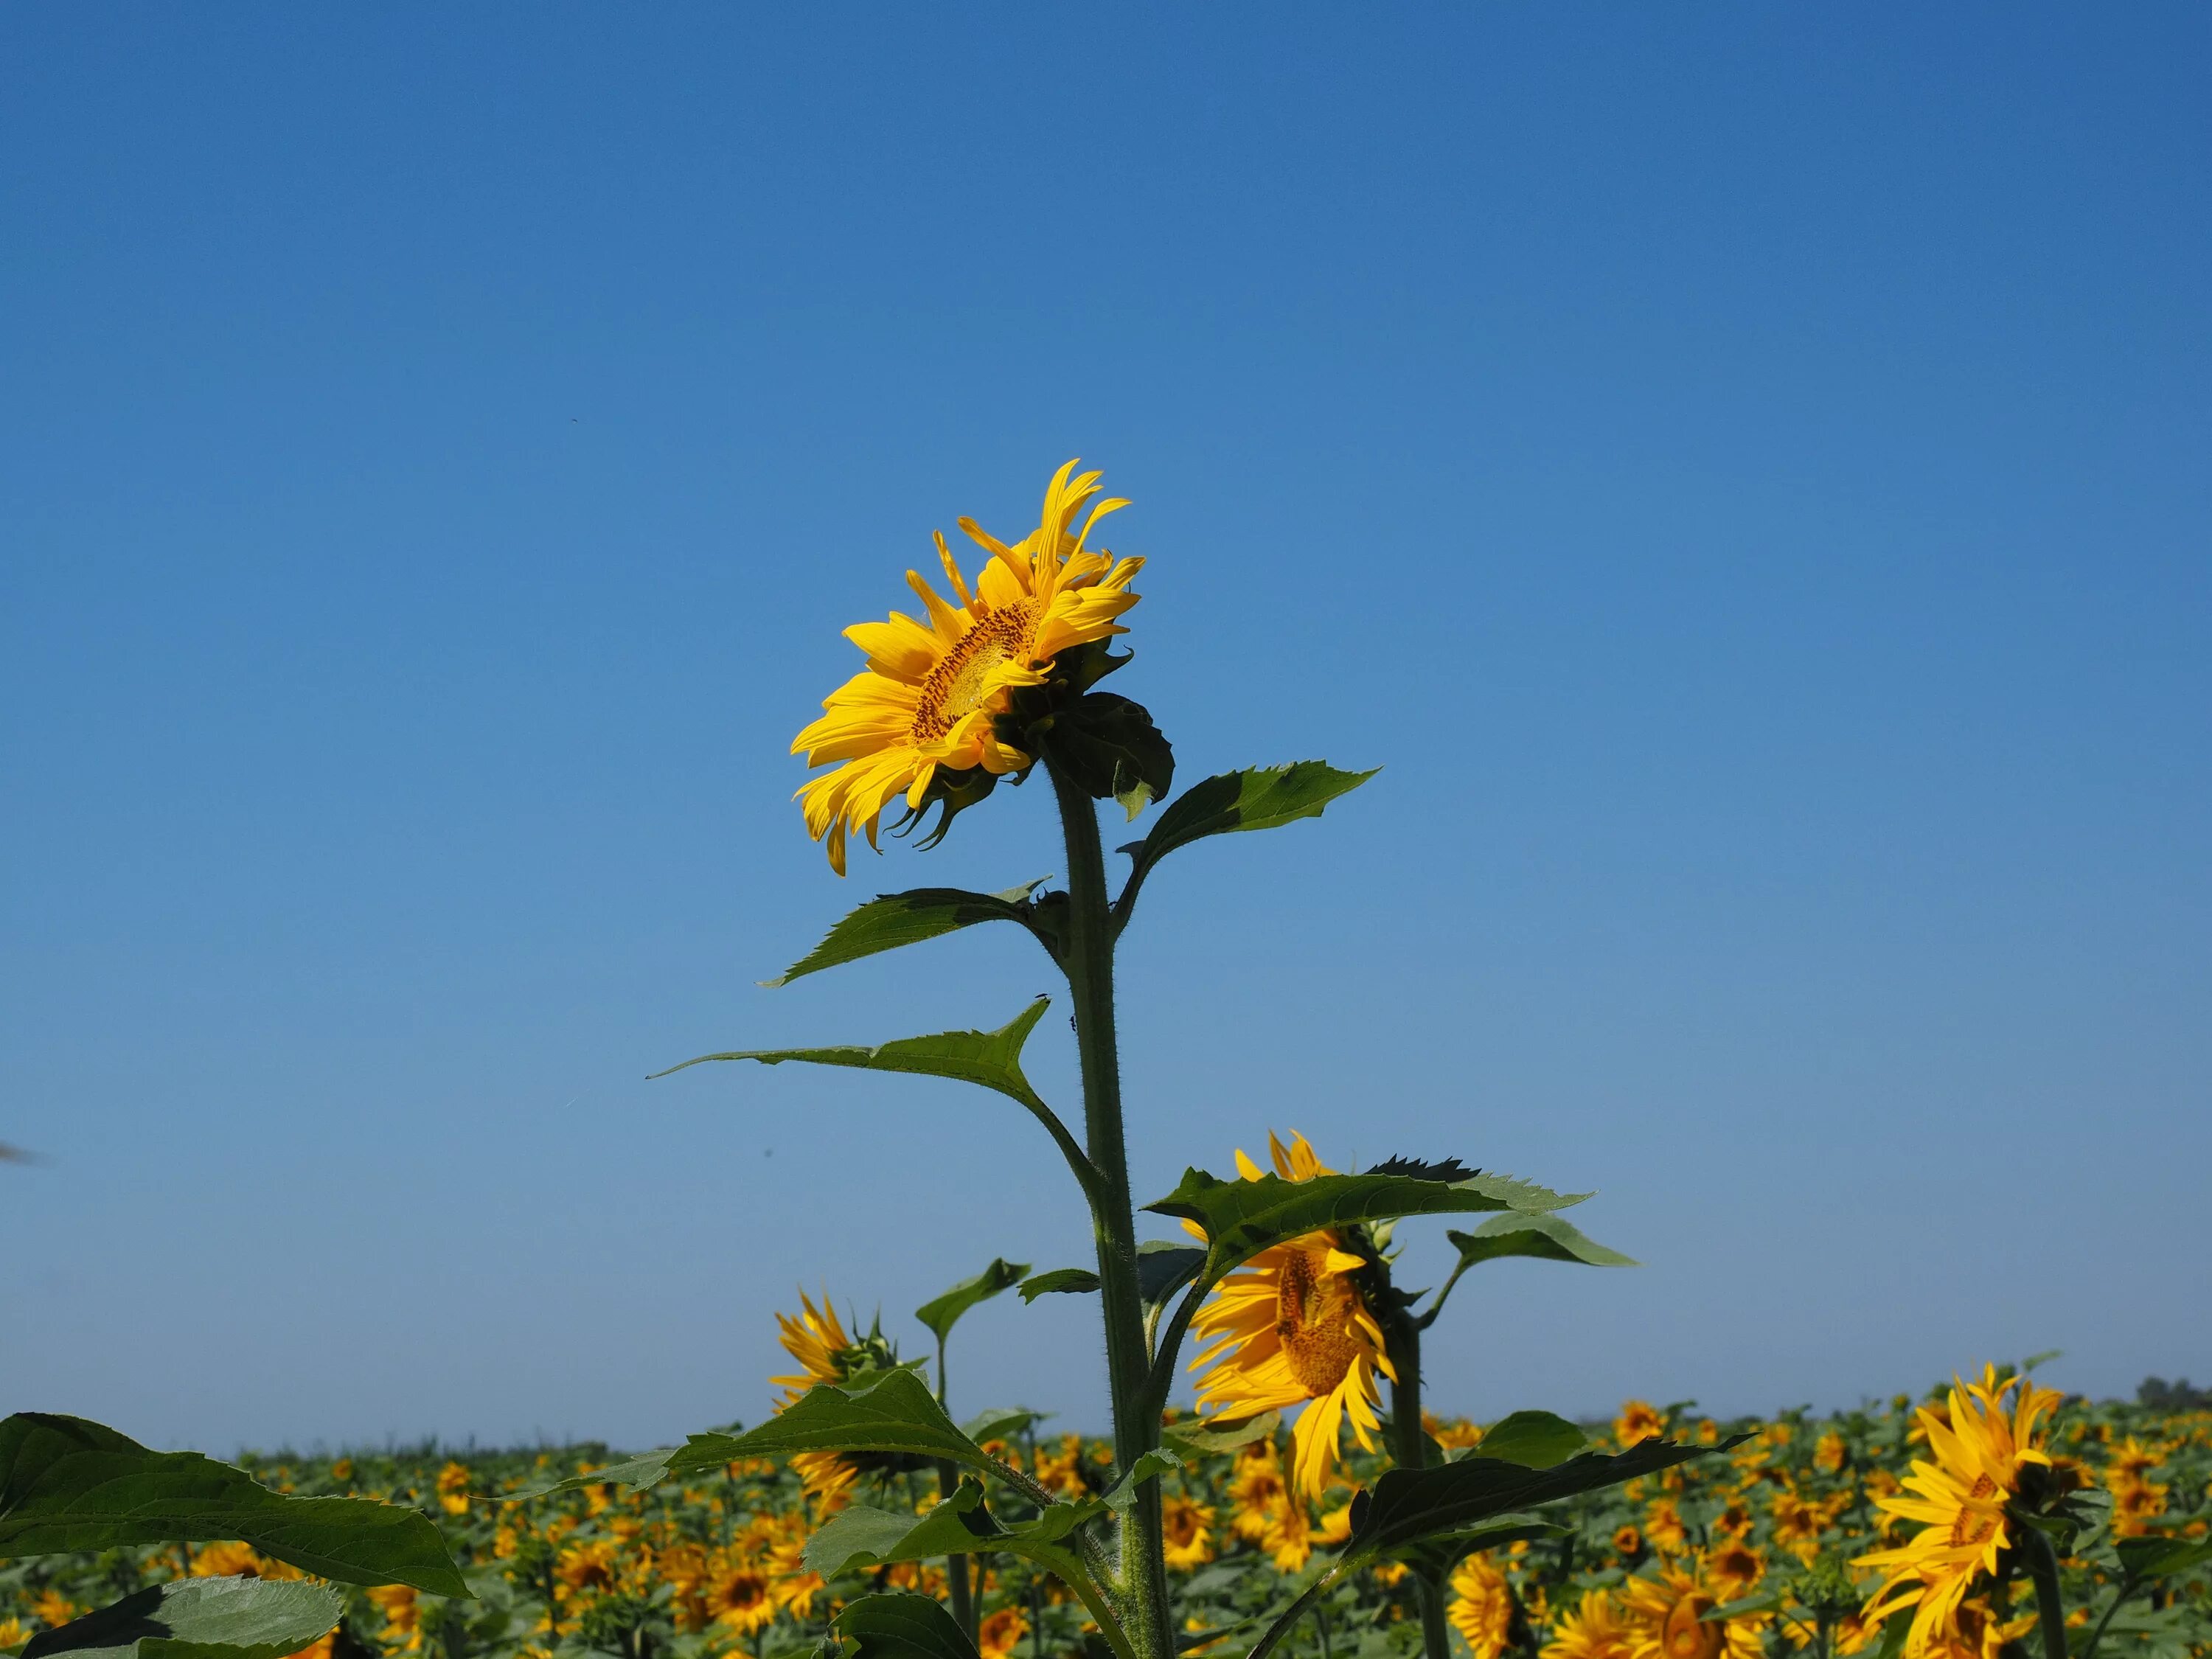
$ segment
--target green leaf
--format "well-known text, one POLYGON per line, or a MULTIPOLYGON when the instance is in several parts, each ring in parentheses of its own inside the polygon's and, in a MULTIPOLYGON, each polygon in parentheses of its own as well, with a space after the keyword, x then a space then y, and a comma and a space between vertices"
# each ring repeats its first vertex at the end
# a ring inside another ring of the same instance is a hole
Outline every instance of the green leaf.
POLYGON ((1036 1520, 1005 1526, 987 1509, 982 1486, 972 1478, 963 1478, 952 1493, 921 1516, 849 1504, 809 1538, 802 1558, 806 1567, 828 1577, 847 1571, 981 1551, 1000 1551, 1041 1559, 1054 1566, 1072 1559, 1069 1552, 1054 1547, 1103 1507, 1098 1499, 1051 1504, 1036 1520))
POLYGON ((325 1584, 233 1577, 180 1579, 143 1589, 112 1604, 33 1638, 21 1659, 41 1659, 66 1655, 71 1659, 283 1659, 316 1641, 337 1625, 345 1608, 343 1596, 325 1584))
POLYGON ((1175 1449, 1164 1447, 1142 1453, 1129 1469, 1100 1498, 1106 1507, 1118 1514, 1126 1515, 1135 1502, 1139 1486, 1164 1474, 1185 1468, 1184 1458, 1175 1449))
POLYGON ((1032 1303, 1041 1295, 1056 1293, 1086 1293, 1097 1291, 1101 1286, 1097 1274, 1089 1270, 1072 1267, 1048 1271, 1024 1280, 1018 1288, 1024 1303, 1032 1303))
POLYGON ((739 1458, 785 1457, 807 1451, 875 1451, 943 1458, 980 1469, 997 1469, 997 1464, 952 1423, 927 1386, 911 1369, 901 1367, 836 1383, 818 1384, 787 1408, 755 1428, 739 1434, 693 1434, 682 1447, 664 1449, 535 1489, 506 1495, 512 1502, 611 1482, 640 1488, 711 1470, 739 1458))
POLYGON ((854 1659, 978 1659, 977 1650, 942 1603, 931 1597, 906 1591, 866 1595, 847 1604, 831 1623, 836 1635, 854 1650, 854 1659))
POLYGON ((1276 767, 1251 769, 1209 777, 1193 786, 1166 807, 1143 841, 1121 849, 1133 857, 1133 871, 1116 908, 1125 914, 1133 903, 1135 892, 1153 866, 1169 853, 1210 835, 1279 827, 1301 818, 1319 817, 1328 804, 1370 779, 1379 769, 1357 773, 1343 771, 1316 760, 1276 767))
POLYGON ((1725 1622, 1731 1620, 1782 1612, 1790 1600, 1785 1593, 1776 1590, 1744 1597, 1716 1607, 1699 1615, 1701 1622, 1725 1622))
POLYGON ((1694 1458, 1728 1449, 1750 1437, 1739 1434, 1715 1447, 1691 1446, 1650 1439, 1615 1455, 1589 1451, 1542 1470, 1480 1455, 1432 1468, 1389 1470, 1354 1499, 1347 1555, 1391 1553, 1427 1539, 1462 1533, 1505 1514, 1634 1480, 1694 1458))
POLYGON ((1464 1180, 1446 1182, 1379 1172, 1319 1176, 1295 1182, 1268 1173, 1255 1180, 1223 1180, 1190 1167, 1176 1191, 1146 1209, 1194 1221, 1206 1231, 1210 1252, 1204 1272, 1213 1279, 1272 1244, 1318 1231, 1413 1215, 1551 1208, 1577 1201, 1587 1194, 1563 1195, 1509 1177, 1478 1173, 1464 1180))
POLYGON ((2189 1539, 2166 1535, 2144 1535, 2119 1540, 2114 1544, 2124 1572, 2131 1578, 2141 1579, 2180 1573, 2212 1559, 2212 1539, 2189 1539))
POLYGON ((1495 1217, 1470 1232, 1448 1231, 1447 1237, 1461 1252, 1459 1272, 1489 1260, 1510 1257, 1529 1257, 1610 1267, 1640 1266, 1635 1260, 1596 1243, 1556 1215, 1516 1213, 1495 1217))
POLYGON ((1573 1423, 1545 1411, 1518 1411, 1486 1428, 1480 1443, 1478 1455, 1535 1469, 1548 1469, 1587 1448, 1587 1437, 1573 1423))
POLYGON ((987 1410, 960 1426, 962 1432, 980 1447, 989 1441, 1009 1439, 1042 1419, 1046 1414, 1027 1408, 1012 1407, 987 1410))
POLYGON ((950 1078, 998 1091, 1037 1110, 1044 1108, 1019 1067, 1023 1045, 1049 1004, 1042 995, 1007 1025, 993 1031, 963 1030, 893 1041, 872 1047, 847 1046, 763 1051, 732 1051, 699 1056, 652 1076, 662 1078, 695 1065, 714 1061, 750 1060, 769 1065, 792 1061, 950 1078))
POLYGON ((1212 1425, 1199 1418, 1162 1425, 1163 1441, 1188 1457, 1228 1453, 1273 1436, 1280 1427, 1280 1412, 1271 1410, 1239 1422, 1212 1425))
POLYGON ((952 1287, 915 1310, 915 1317, 942 1342, 946 1341, 954 1325, 965 1312, 1019 1283, 1030 1270, 1029 1264, 1012 1264, 996 1257, 981 1273, 952 1287))
POLYGON ((1097 799, 1117 799, 1133 820, 1146 801, 1165 795, 1171 787, 1174 767, 1172 748, 1142 705, 1113 693, 1091 692, 1054 709, 1048 740, 1053 760, 1082 791, 1097 799))
POLYGON ((1046 878, 1000 893, 984 894, 950 888, 927 888, 878 896, 857 908, 836 924, 822 941, 779 978, 762 982, 767 987, 778 988, 805 975, 936 937, 981 922, 1001 919, 1030 927, 1030 900, 1046 878))
POLYGON ((280 1561, 327 1578, 362 1585, 404 1583, 436 1595, 471 1597, 435 1527, 417 1510, 364 1498, 291 1497, 274 1492, 230 1466, 194 1453, 153 1452, 113 1430, 76 1417, 21 1413, 0 1421, 0 1559, 165 1543, 240 1540, 280 1561))
POLYGON ((1203 1270, 1207 1253, 1203 1247, 1163 1241, 1149 1241, 1138 1246, 1137 1268, 1140 1301, 1148 1307, 1163 1304, 1203 1270))

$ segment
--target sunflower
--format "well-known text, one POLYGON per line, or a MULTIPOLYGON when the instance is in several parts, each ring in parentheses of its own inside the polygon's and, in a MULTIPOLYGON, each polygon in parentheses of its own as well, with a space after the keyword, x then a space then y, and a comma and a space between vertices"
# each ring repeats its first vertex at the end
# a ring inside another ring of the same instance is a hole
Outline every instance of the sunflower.
MULTIPOLYGON (((802 1369, 799 1373, 771 1377, 769 1381, 787 1389, 775 1408, 778 1413, 795 1403, 815 1385, 845 1382, 860 1371, 884 1368, 896 1360, 880 1334, 872 1332, 866 1340, 857 1343, 848 1334, 826 1294, 819 1310, 802 1291, 802 1314, 798 1319, 777 1313, 781 1344, 802 1369)), ((824 1500, 837 1497, 852 1482, 862 1467, 848 1455, 830 1451, 795 1454, 790 1461, 808 1494, 824 1500)))
POLYGON ((1724 1541, 1706 1558, 1706 1577, 1725 1601, 1746 1597, 1765 1573, 1764 1554, 1744 1541, 1724 1541))
POLYGON ((436 1479, 436 1487, 441 1509, 448 1515, 466 1514, 469 1505, 470 1470, 458 1461, 449 1461, 440 1471, 436 1479))
POLYGON ((1504 1573, 1486 1553, 1470 1554, 1453 1572, 1449 1582, 1452 1595, 1446 1614, 1450 1624, 1462 1637, 1474 1659, 1497 1659, 1510 1646, 1514 1604, 1504 1573))
POLYGON ((1656 1577, 1631 1577, 1621 1586, 1633 1630, 1628 1659, 1759 1659, 1764 1649, 1759 1633, 1759 1621, 1751 1619, 1709 1620, 1706 1616, 1729 1599, 1704 1575, 1672 1562, 1661 1561, 1656 1577))
POLYGON ((1635 1626, 1624 1618, 1610 1594, 1603 1589, 1585 1590, 1577 1607, 1561 1613, 1553 1639, 1541 1649, 1541 1659, 1627 1659, 1637 1636, 1635 1626))
MULTIPOLYGON (((1328 1485, 1337 1461, 1341 1425, 1347 1418, 1362 1449, 1374 1450, 1379 1398, 1376 1373, 1395 1379, 1379 1327, 1354 1277, 1364 1266, 1362 1258, 1342 1249, 1339 1235, 1326 1229, 1269 1247, 1224 1279, 1193 1322, 1200 1341, 1212 1341, 1192 1363, 1190 1370, 1211 1367, 1198 1385, 1200 1409, 1238 1416, 1304 1406, 1294 1427, 1294 1484, 1302 1496, 1317 1502, 1328 1485)), ((1285 1180, 1301 1181, 1328 1172, 1303 1136, 1294 1133, 1288 1146, 1270 1132, 1270 1149, 1276 1172, 1285 1180)), ((1262 1173, 1240 1149, 1236 1158, 1244 1179, 1259 1180, 1262 1173)))
POLYGON ((1099 494, 1097 471, 1076 474, 1071 459, 1048 485, 1037 527, 1010 547, 964 517, 959 527, 988 555, 971 589, 940 533, 935 538, 939 560, 957 605, 940 597, 917 571, 907 578, 927 611, 927 624, 896 611, 885 622, 856 623, 844 633, 868 658, 864 670, 823 701, 824 714, 799 733, 791 747, 810 767, 835 766, 798 791, 810 835, 824 839, 832 867, 843 875, 848 834, 858 830, 876 846, 882 811, 902 793, 910 815, 942 798, 950 811, 1003 775, 1026 770, 1035 757, 1005 742, 994 728, 1018 688, 1042 685, 1059 653, 1127 631, 1115 620, 1139 600, 1127 586, 1144 562, 1085 545, 1101 519, 1128 503, 1117 498, 1097 501, 1079 532, 1075 516, 1099 494))
POLYGON ((1214 1508, 1182 1495, 1170 1495, 1163 1500, 1163 1524, 1165 1565, 1178 1571, 1189 1571, 1210 1562, 1214 1557, 1212 1528, 1217 1513, 1214 1508))
POLYGON ((1018 1607, 1008 1606, 982 1618, 977 1630, 977 1648, 981 1659, 1008 1659, 1023 1637, 1029 1632, 1028 1617, 1018 1607))
POLYGON ((1916 1608, 1905 1646, 1908 1659, 1923 1659, 1967 1639, 1956 1617, 1977 1576, 1993 1571, 2010 1538, 2003 1507, 2018 1489, 2024 1468, 2051 1463, 2035 1440, 2037 1420, 2061 1398, 2055 1391, 2038 1389, 2018 1376, 2000 1382, 1990 1367, 1978 1383, 1954 1385, 1948 1396, 1948 1413, 1923 1407, 1916 1415, 1935 1461, 1915 1460, 1905 1486, 1914 1496, 1878 1498, 1878 1508, 1902 1520, 1923 1523, 1921 1531, 1904 1547, 1863 1554, 1853 1564, 1883 1570, 1887 1576, 1864 1609, 1869 1622, 1880 1622, 1905 1606, 1916 1608))
POLYGON ((1664 1432, 1667 1419, 1655 1407, 1643 1401, 1631 1400, 1625 1402, 1613 1425, 1614 1437, 1620 1449, 1626 1449, 1644 1439, 1655 1437, 1664 1432))
POLYGON ((1237 1507, 1231 1527, 1239 1536, 1257 1544, 1264 1536, 1274 1510, 1285 1500, 1288 1490, 1283 1478, 1279 1457, 1271 1439, 1257 1443, 1238 1453, 1229 1494, 1237 1507))
POLYGON ((708 1602, 717 1623, 742 1635, 750 1635, 773 1622, 779 1608, 769 1576, 752 1563, 735 1563, 715 1577, 709 1592, 708 1602))

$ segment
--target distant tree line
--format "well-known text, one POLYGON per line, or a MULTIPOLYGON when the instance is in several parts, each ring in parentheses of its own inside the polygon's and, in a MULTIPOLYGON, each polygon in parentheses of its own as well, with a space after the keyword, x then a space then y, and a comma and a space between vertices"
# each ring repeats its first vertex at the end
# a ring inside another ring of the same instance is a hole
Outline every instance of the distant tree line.
POLYGON ((2185 1376, 2171 1382, 2155 1376, 2146 1378, 2137 1388, 2137 1402, 2146 1408, 2164 1413, 2176 1413, 2212 1410, 2212 1389, 2194 1388, 2185 1376))

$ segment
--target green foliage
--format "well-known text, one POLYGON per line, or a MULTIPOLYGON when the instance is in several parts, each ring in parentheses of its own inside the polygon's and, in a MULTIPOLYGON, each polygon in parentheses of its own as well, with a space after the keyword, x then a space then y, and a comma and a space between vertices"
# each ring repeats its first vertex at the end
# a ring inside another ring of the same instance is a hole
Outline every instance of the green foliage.
POLYGON ((271 1582, 251 1577, 216 1577, 175 1581, 147 1588, 100 1609, 35 1637, 24 1650, 23 1659, 285 1659, 335 1627, 344 1610, 343 1598, 325 1586, 302 1582, 271 1582))
POLYGON ((1133 820, 1148 801, 1163 798, 1171 787, 1174 768, 1172 748, 1142 705, 1113 693, 1091 692, 1057 708, 1052 717, 1048 738, 1054 760, 1084 793, 1097 799, 1115 799, 1133 820))
POLYGON ((910 1593, 899 1592, 865 1595, 846 1605, 832 1623, 836 1635, 853 1650, 851 1659, 978 1659, 976 1645, 935 1598, 910 1593))
POLYGON ((1480 1456, 1534 1469, 1548 1469, 1585 1449, 1589 1439, 1577 1425, 1547 1411, 1525 1410, 1512 1413, 1486 1429, 1479 1447, 1480 1456))
POLYGON ((1271 1410, 1234 1424, 1211 1424, 1201 1419, 1188 1419, 1164 1425, 1162 1431, 1164 1443, 1189 1458, 1228 1453, 1272 1437, 1281 1427, 1280 1412, 1271 1410))
POLYGON ((1034 930, 1032 897, 1044 878, 998 893, 984 894, 950 888, 924 888, 876 897, 846 915, 816 946, 779 978, 762 982, 768 988, 779 988, 801 976, 990 921, 1008 921, 1034 930))
POLYGON ((1306 761, 1278 767, 1252 769, 1208 777, 1188 789, 1165 808, 1144 840, 1122 849, 1133 858, 1132 872, 1115 908, 1124 921, 1151 868, 1169 853, 1211 835, 1277 827, 1302 818, 1319 817, 1328 804, 1371 778, 1378 769, 1356 773, 1342 771, 1319 761, 1306 761))
POLYGON ((1096 1273, 1085 1269, 1071 1267, 1050 1270, 1025 1279, 1018 1288, 1024 1303, 1030 1303, 1044 1294, 1076 1294, 1095 1292, 1099 1289, 1100 1281, 1096 1273))
POLYGON ((2124 1572, 2132 1579, 2146 1579, 2183 1572, 2212 1559, 2212 1539, 2176 1537, 2169 1535, 2146 1535, 2119 1540, 2114 1546, 2124 1572))
POLYGON ((1478 1455, 1439 1467, 1419 1469, 1392 1468, 1353 1500, 1349 1556, 1389 1555, 1428 1539, 1458 1534, 1498 1516, 1634 1480, 1739 1443, 1741 1437, 1710 1449, 1649 1439, 1616 1455, 1589 1451, 1544 1469, 1478 1455))
POLYGON ((1486 1261, 1511 1257, 1529 1257, 1599 1266, 1625 1267, 1639 1265, 1634 1259, 1596 1243, 1557 1215, 1516 1213, 1495 1217, 1469 1232, 1449 1231, 1446 1237, 1461 1253, 1456 1270, 1460 1272, 1486 1261))
POLYGON ((964 1081, 1001 1092, 1030 1107, 1042 1107, 1018 1064, 1024 1045, 1048 1005, 1048 999, 1041 996, 1006 1025, 991 1031, 962 1030, 891 1041, 872 1047, 852 1045, 761 1051, 730 1051, 701 1055, 651 1076, 663 1078, 693 1066, 716 1061, 751 1060, 771 1066, 789 1061, 939 1077, 964 1081))
POLYGON ((997 1472, 1001 1467, 952 1422, 926 1383, 907 1367, 860 1376, 841 1384, 820 1383, 761 1425, 739 1434, 693 1434, 682 1447, 664 1449, 512 1496, 517 1498, 536 1498, 605 1482, 649 1488, 664 1480, 714 1471, 738 1459, 757 1457, 783 1458, 809 1451, 878 1452, 945 1459, 965 1466, 997 1472))
POLYGON ((1006 1526, 989 1511, 981 1482, 965 1477, 952 1493, 921 1516, 853 1504, 834 1516, 807 1541, 804 1559, 805 1566, 827 1577, 854 1570, 983 1551, 1001 1551, 1034 1559, 1052 1569, 1081 1571, 1066 1541, 1079 1525, 1100 1514, 1106 1506, 1098 1499, 1048 1504, 1035 1520, 1006 1526))
POLYGON ((284 1496, 263 1486, 239 1469, 194 1453, 153 1452, 112 1429, 76 1417, 21 1413, 0 1422, 0 1558, 158 1543, 242 1540, 279 1561, 338 1582, 366 1585, 403 1583, 443 1595, 466 1597, 470 1595, 434 1525, 420 1512, 367 1499, 284 1496))
POLYGON ((1255 1180, 1223 1180, 1190 1167, 1174 1193, 1144 1207, 1150 1211, 1193 1220, 1206 1231, 1209 1249, 1201 1280, 1210 1282, 1271 1245, 1317 1231, 1416 1215, 1512 1210, 1544 1211, 1579 1201, 1586 1194, 1564 1195, 1512 1178, 1478 1173, 1462 1180, 1445 1181, 1384 1172, 1318 1176, 1304 1181, 1286 1181, 1271 1173, 1255 1180))
POLYGON ((997 1257, 980 1273, 953 1286, 916 1310, 915 1317, 941 1342, 947 1340, 956 1322, 969 1310, 1021 1282, 1030 1271, 1029 1264, 1012 1264, 997 1257))

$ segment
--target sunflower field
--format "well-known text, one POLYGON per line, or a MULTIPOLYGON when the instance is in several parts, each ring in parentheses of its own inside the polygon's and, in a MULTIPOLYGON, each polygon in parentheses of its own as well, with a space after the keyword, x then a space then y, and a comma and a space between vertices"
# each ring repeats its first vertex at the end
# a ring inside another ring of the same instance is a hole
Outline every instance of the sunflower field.
MULTIPOLYGON (((947 1580, 939 1560, 821 1573, 805 1558, 806 1534, 856 1492, 874 1504, 922 1512, 938 1501, 935 1476, 921 1469, 872 1471, 824 1500, 810 1497, 788 1465, 748 1459, 703 1478, 638 1490, 587 1480, 611 1455, 591 1448, 483 1454, 422 1451, 246 1460, 248 1470, 283 1493, 373 1495, 427 1510, 440 1524, 477 1600, 437 1597, 403 1585, 348 1591, 343 1622, 307 1651, 314 1659, 781 1659, 814 1652, 842 1604, 884 1588, 943 1595, 947 1580), (585 1482, 548 1497, 511 1498, 566 1475, 585 1482)), ((1632 1401, 1591 1440, 1617 1445, 1671 1431, 1710 1445, 1748 1434, 1733 1450, 1559 1505, 1557 1532, 1465 1559, 1449 1577, 1453 1652, 1474 1659, 1727 1659, 1858 1654, 1879 1641, 1863 1611, 1880 1574, 1860 1560, 1908 1540, 1912 1466, 1930 1455, 1924 1411, 1945 1414, 1948 1389, 1916 1406, 1905 1398, 1827 1419, 1790 1412, 1770 1421, 1723 1422, 1632 1401)), ((2212 1413, 2073 1400, 2055 1407, 2044 1442, 2081 1519, 2063 1557, 2072 1651, 2167 1659, 2212 1651, 2212 1574, 2197 1549, 2212 1512, 2212 1413), (2127 1566, 2148 1538, 2197 1555, 2197 1563, 2154 1579, 2127 1566)), ((1355 1455, 1319 1503, 1303 1500, 1288 1478, 1287 1436, 1271 1435, 1178 1470, 1164 1500, 1169 1565, 1187 1653, 1227 1652, 1283 1591, 1317 1581, 1349 1532, 1350 1499, 1372 1461, 1355 1455)), ((0 1652, 151 1583, 221 1574, 295 1579, 300 1573, 240 1543, 49 1556, 0 1568, 0 1652)), ((978 1644, 988 1659, 1091 1659, 1104 1650, 1089 1619, 1055 1580, 1010 1556, 981 1558, 978 1644)), ((1285 1643, 1318 1659, 1393 1659, 1420 1650, 1420 1627, 1402 1567, 1340 1582, 1285 1643)), ((991 1450, 1027 1466, 1048 1491, 1073 1498, 1103 1492, 1113 1461, 1109 1444, 1030 1424, 991 1450)), ((1982 1596, 1960 1622, 1984 1659, 2020 1640, 2033 1613, 1999 1593, 1982 1596)), ((1481 1427, 1431 1418, 1429 1431, 1448 1458, 1480 1447, 1481 1427)))

